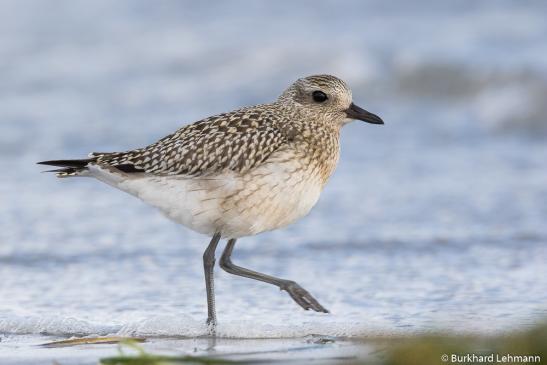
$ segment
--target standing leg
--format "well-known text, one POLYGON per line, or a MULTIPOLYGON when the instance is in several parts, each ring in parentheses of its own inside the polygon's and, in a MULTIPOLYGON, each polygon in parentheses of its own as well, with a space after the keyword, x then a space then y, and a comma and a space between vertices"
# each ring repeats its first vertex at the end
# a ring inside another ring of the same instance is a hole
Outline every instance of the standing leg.
POLYGON ((318 303, 316 299, 311 296, 308 292, 294 281, 282 279, 247 269, 233 264, 231 260, 231 255, 237 239, 230 239, 222 255, 220 262, 221 268, 231 274, 265 282, 277 286, 282 290, 287 291, 293 300, 303 308, 306 310, 311 309, 318 312, 329 313, 326 309, 318 303))
POLYGON ((208 311, 207 324, 211 335, 214 335, 216 330, 216 313, 215 308, 214 285, 214 273, 215 255, 215 251, 221 236, 220 233, 216 233, 213 237, 203 255, 203 261, 205 277, 207 300, 208 311))

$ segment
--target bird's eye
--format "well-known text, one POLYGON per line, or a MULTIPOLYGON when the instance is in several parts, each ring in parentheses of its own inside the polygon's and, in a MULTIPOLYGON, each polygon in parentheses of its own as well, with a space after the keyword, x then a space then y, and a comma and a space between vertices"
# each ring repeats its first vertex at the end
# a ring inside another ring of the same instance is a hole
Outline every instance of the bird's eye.
POLYGON ((316 102, 321 103, 327 100, 328 98, 326 94, 324 92, 317 90, 312 93, 313 100, 316 102))

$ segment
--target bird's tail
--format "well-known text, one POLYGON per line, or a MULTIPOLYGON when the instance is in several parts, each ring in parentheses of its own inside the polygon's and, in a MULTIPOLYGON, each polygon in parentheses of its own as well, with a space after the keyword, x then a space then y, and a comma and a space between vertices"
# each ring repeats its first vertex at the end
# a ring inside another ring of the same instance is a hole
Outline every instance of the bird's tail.
POLYGON ((94 162, 97 158, 90 158, 86 159, 62 160, 53 160, 37 162, 37 164, 61 167, 60 169, 49 170, 43 172, 55 172, 57 177, 63 177, 80 176, 84 175, 87 170, 88 164, 94 162))

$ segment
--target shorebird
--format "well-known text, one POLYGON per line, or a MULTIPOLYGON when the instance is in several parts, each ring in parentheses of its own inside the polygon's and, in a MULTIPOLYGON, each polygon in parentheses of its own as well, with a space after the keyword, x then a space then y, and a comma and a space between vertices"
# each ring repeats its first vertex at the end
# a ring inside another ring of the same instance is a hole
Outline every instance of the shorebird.
POLYGON ((345 82, 331 75, 316 75, 298 79, 272 103, 248 107, 210 117, 182 127, 175 132, 146 147, 124 152, 92 153, 86 159, 42 161, 38 164, 62 167, 51 171, 61 178, 77 176, 92 177, 130 194, 159 209, 169 218, 195 231, 213 237, 203 255, 208 312, 207 323, 210 333, 215 334, 216 320, 213 276, 215 261, 215 251, 221 238, 229 240, 220 259, 220 267, 229 273, 272 284, 287 292, 294 301, 304 309, 329 313, 317 300, 296 282, 267 275, 235 265, 230 259, 237 239, 286 226, 305 216, 316 203, 324 186, 336 167, 339 157, 339 134, 342 126, 355 119, 374 124, 384 124, 381 118, 359 107, 352 102, 352 94, 345 82))

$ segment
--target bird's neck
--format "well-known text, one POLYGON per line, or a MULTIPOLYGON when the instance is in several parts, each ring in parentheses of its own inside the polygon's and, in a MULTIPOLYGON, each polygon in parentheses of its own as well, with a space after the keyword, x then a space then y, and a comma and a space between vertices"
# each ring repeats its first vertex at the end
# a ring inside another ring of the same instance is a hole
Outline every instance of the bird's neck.
POLYGON ((335 169, 339 160, 340 148, 339 142, 340 132, 340 125, 335 124, 323 119, 310 117, 306 119, 294 126, 298 131, 294 141, 294 145, 301 157, 305 159, 308 165, 319 178, 324 186, 335 169))

